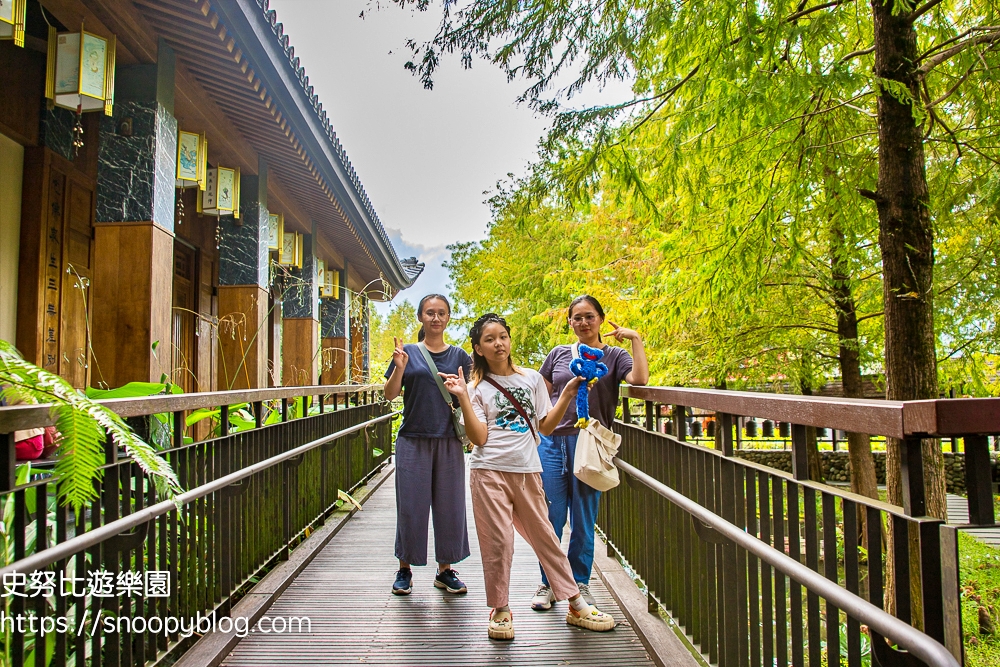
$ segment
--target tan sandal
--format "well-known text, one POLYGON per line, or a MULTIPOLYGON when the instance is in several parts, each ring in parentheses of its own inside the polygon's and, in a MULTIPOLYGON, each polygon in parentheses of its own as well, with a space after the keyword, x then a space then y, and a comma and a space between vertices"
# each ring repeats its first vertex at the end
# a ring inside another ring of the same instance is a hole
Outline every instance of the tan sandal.
POLYGON ((493 639, 504 640, 512 640, 514 637, 514 630, 512 622, 512 613, 509 611, 499 611, 492 609, 489 623, 488 636, 493 639))
POLYGON ((590 605, 585 611, 578 612, 570 608, 566 617, 566 623, 597 632, 601 632, 613 630, 616 626, 616 622, 612 616, 597 609, 597 607, 590 605))

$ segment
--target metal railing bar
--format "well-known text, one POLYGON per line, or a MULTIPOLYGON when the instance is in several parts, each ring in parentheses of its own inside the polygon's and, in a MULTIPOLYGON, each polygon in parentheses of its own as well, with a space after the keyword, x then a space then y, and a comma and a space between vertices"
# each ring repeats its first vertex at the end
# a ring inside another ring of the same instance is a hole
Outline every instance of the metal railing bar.
MULTIPOLYGON (((381 389, 383 385, 309 385, 301 386, 246 390, 236 390, 162 395, 137 398, 120 398, 99 400, 95 402, 109 408, 122 417, 134 417, 196 409, 280 399, 286 399, 323 394, 344 394, 381 389)), ((0 406, 0 433, 55 425, 50 412, 52 404, 0 406)))
POLYGON ((948 649, 927 635, 869 602, 855 595, 782 552, 777 550, 616 456, 614 463, 621 470, 737 544, 817 595, 831 602, 851 616, 866 624, 880 634, 891 639, 931 667, 960 667, 948 649))
POLYGON ((342 438, 394 417, 402 411, 395 411, 322 437, 278 455, 224 476, 142 510, 100 526, 50 548, 14 562, 0 569, 0 576, 17 571, 30 572, 44 568, 58 561, 99 544, 108 539, 208 495, 241 480, 337 439, 342 438))

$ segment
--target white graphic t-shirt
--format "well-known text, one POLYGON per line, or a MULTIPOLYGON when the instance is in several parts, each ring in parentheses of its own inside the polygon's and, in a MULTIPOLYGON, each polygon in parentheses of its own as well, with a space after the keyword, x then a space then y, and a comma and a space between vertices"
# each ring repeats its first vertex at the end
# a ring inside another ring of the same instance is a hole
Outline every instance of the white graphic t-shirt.
MULTIPOLYGON (((537 449, 537 443, 526 421, 503 394, 488 382, 483 381, 470 388, 470 399, 477 417, 487 425, 488 433, 485 446, 474 447, 470 460, 470 468, 488 469, 506 472, 530 473, 541 472, 542 468, 537 449)), ((537 434, 539 420, 547 415, 551 407, 550 399, 542 376, 532 369, 520 369, 520 373, 505 376, 489 375, 492 379, 504 387, 512 396, 518 400, 529 417, 537 434)))

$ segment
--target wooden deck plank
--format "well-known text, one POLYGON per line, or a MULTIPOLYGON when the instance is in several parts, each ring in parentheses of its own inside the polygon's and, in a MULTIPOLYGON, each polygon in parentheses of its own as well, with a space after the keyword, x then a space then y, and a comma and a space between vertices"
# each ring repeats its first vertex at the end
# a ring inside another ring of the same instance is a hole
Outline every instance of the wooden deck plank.
MULTIPOLYGON (((517 638, 510 643, 489 640, 486 631, 488 616, 480 557, 469 498, 468 503, 471 557, 455 567, 469 588, 467 596, 453 596, 433 587, 434 565, 414 568, 413 593, 409 596, 393 596, 390 591, 397 564, 392 556, 395 530, 395 494, 393 480, 388 480, 363 507, 267 611, 269 617, 308 616, 312 632, 299 634, 251 634, 242 640, 222 664, 231 667, 331 667, 335 665, 508 665, 653 666, 644 647, 600 579, 594 574, 590 585, 599 607, 614 616, 620 625, 611 633, 594 633, 565 624, 566 603, 558 603, 548 612, 532 612, 528 603, 539 582, 539 570, 532 550, 518 535, 516 543, 511 584, 511 601, 517 638)), ((433 556, 433 535, 428 552, 433 556)))

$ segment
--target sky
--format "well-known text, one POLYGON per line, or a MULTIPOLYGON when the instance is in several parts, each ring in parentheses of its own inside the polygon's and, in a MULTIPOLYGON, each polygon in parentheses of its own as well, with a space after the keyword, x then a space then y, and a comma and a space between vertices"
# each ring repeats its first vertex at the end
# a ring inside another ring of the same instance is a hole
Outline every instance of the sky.
MULTIPOLYGON (((416 256, 427 266, 413 287, 398 295, 415 303, 426 293, 448 293, 448 272, 440 265, 449 257, 446 244, 483 239, 490 216, 486 193, 509 173, 523 174, 550 122, 514 101, 527 84, 523 80, 510 83, 499 69, 483 61, 474 61, 472 70, 463 69, 457 56, 445 56, 432 91, 425 90, 417 78, 403 68, 410 55, 404 44, 410 37, 421 43, 435 34, 441 5, 433 1, 431 10, 421 12, 371 0, 271 0, 270 4, 301 61, 400 257, 416 256)), ((574 100, 585 105, 603 96, 624 91, 593 91, 574 100)))

